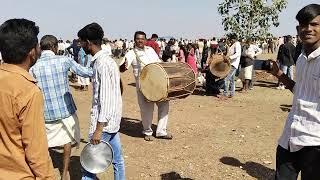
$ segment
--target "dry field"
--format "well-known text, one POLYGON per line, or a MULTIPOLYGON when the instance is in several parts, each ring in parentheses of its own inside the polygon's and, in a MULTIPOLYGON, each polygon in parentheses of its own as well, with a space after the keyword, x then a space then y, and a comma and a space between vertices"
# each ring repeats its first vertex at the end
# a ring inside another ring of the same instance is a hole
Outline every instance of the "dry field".
MULTIPOLYGON (((194 94, 185 99, 170 102, 169 130, 174 136, 173 140, 156 140, 152 142, 145 142, 141 135, 141 124, 132 72, 131 70, 121 75, 124 82, 123 107, 123 119, 120 132, 125 162, 127 179, 160 179, 165 180, 188 179, 211 180, 262 179, 273 179, 275 164, 275 152, 278 138, 281 132, 292 101, 292 94, 287 90, 281 91, 274 89, 276 80, 270 75, 263 72, 257 73, 258 80, 253 90, 248 93, 237 93, 234 98, 223 101, 211 96, 205 96, 201 88, 197 89, 194 94)), ((87 140, 89 113, 91 105, 91 90, 85 92, 77 91, 75 86, 72 91, 78 108, 77 112, 80 119, 80 123, 83 141, 79 150, 74 149, 70 170, 71 178, 76 180, 81 178, 79 155, 87 140)), ((98 175, 101 180, 113 179, 113 171, 110 167, 107 172, 98 175)), ((60 154, 56 152, 54 160, 55 167, 61 166, 59 158, 60 154)), ((157 123, 155 113, 154 118, 155 128, 157 123)), ((265 59, 271 57, 265 55, 261 57, 265 59)), ((238 90, 241 85, 237 83, 238 90)))

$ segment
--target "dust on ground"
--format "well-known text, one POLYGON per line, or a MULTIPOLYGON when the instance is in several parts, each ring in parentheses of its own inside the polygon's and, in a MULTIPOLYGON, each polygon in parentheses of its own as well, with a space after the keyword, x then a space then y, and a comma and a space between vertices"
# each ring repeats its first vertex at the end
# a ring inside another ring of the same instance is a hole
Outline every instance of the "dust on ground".
MULTIPOLYGON (((277 80, 266 72, 261 71, 257 72, 257 81, 253 90, 248 93, 241 93, 237 92, 234 98, 223 101, 211 96, 205 96, 201 88, 197 89, 193 95, 185 99, 170 102, 170 109, 168 131, 174 135, 174 140, 162 140, 156 139, 152 142, 145 142, 141 135, 142 128, 133 77, 132 69, 121 75, 124 84, 123 105, 123 118, 120 133, 125 161, 127 179, 160 179, 164 180, 187 179, 212 180, 261 179, 273 179, 275 166, 275 157, 278 138, 281 134, 284 123, 292 102, 292 93, 287 90, 280 91, 275 89, 277 80)), ((79 117, 82 136, 82 142, 79 150, 74 149, 70 169, 71 179, 81 179, 81 170, 79 160, 79 155, 87 140, 89 115, 91 104, 91 88, 88 92, 77 91, 75 85, 72 92, 78 109, 77 113, 79 117)), ((113 179, 113 171, 111 167, 106 172, 98 175, 101 180, 113 179)), ((54 159, 56 167, 62 166, 57 155, 54 159)), ((154 119, 155 129, 157 116, 155 112, 154 119)), ((268 59, 271 55, 265 56, 261 58, 268 59)), ((242 86, 237 82, 237 89, 242 86)))

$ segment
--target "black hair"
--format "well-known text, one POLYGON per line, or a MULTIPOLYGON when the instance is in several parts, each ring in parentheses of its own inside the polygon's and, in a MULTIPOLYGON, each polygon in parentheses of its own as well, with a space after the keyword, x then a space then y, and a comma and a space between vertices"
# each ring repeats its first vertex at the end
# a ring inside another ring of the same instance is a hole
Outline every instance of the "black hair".
POLYGON ((286 40, 287 42, 292 40, 292 36, 291 35, 287 35, 286 38, 286 40))
POLYGON ((95 23, 92 23, 87 25, 78 32, 78 34, 77 34, 80 39, 85 41, 89 40, 91 42, 96 45, 100 45, 102 44, 102 40, 104 36, 104 32, 102 28, 99 24, 95 23))
POLYGON ((3 61, 10 64, 21 64, 27 56, 30 51, 37 46, 38 42, 37 36, 39 32, 39 27, 35 25, 35 23, 26 19, 10 19, 3 23, 0 27, 0 53, 1 51, 3 61))
POLYGON ((232 41, 232 39, 237 40, 238 38, 236 34, 234 33, 233 33, 229 35, 229 37, 232 41))
POLYGON ((320 15, 320 5, 318 4, 309 4, 300 10, 296 16, 296 18, 300 25, 301 24, 307 24, 315 18, 320 15))
POLYGON ((154 38, 158 39, 158 35, 156 34, 152 34, 151 38, 154 38))
POLYGON ((134 35, 134 41, 136 39, 137 35, 144 35, 146 39, 146 34, 142 31, 136 31, 134 35))
POLYGON ((40 46, 41 50, 52 50, 50 49, 54 48, 58 46, 58 41, 56 37, 52 35, 46 35, 42 37, 40 41, 40 46))

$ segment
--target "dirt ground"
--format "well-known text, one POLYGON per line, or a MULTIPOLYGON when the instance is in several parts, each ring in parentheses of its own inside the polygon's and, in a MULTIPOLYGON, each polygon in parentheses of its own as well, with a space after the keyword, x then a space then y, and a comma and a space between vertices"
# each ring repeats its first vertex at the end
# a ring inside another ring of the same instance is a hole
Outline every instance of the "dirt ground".
MULTIPOLYGON (((292 94, 287 90, 280 91, 275 89, 275 80, 271 75, 259 71, 257 81, 253 90, 248 93, 236 93, 235 98, 222 101, 215 97, 205 95, 201 88, 197 89, 194 94, 182 100, 171 101, 168 129, 174 136, 173 140, 156 140, 152 142, 145 142, 141 135, 141 122, 132 72, 130 70, 121 75, 124 83, 123 106, 123 118, 120 133, 125 161, 127 179, 158 179, 165 180, 188 179, 211 180, 262 179, 273 179, 275 166, 275 157, 277 142, 281 132, 292 101, 292 94)), ((89 113, 91 105, 91 89, 86 92, 77 91, 74 86, 72 92, 78 108, 77 112, 80 120, 81 131, 83 139, 79 150, 74 149, 70 169, 71 178, 76 180, 81 178, 79 155, 87 140, 89 113)), ((113 171, 111 167, 106 172, 98 175, 101 180, 113 179, 113 171)), ((60 167, 59 153, 55 153, 55 167, 60 167)), ((259 57, 265 59, 274 56, 270 55, 259 57)), ((157 123, 155 113, 154 118, 155 128, 157 123)), ((237 82, 237 89, 242 86, 237 82)))

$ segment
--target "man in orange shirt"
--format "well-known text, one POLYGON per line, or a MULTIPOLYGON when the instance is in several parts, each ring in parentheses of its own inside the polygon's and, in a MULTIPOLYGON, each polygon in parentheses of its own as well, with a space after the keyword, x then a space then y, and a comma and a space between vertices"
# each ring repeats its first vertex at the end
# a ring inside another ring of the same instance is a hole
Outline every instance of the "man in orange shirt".
POLYGON ((51 180, 55 179, 51 160, 48 150, 47 138, 44 124, 43 97, 41 91, 36 85, 36 81, 28 72, 31 66, 35 63, 39 56, 40 52, 37 36, 39 32, 39 29, 34 22, 24 19, 12 19, 7 21, 0 26, 0 49, 4 63, 0 65, 0 157, 0 179, 16 180, 18 179, 35 180, 51 180))

